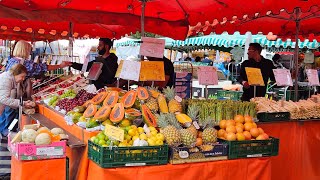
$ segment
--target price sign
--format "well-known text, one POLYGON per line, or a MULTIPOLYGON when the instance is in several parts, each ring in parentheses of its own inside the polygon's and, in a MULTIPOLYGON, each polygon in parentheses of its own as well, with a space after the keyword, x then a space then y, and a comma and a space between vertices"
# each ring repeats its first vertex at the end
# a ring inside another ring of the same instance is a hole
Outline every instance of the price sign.
POLYGON ((293 84, 290 72, 288 69, 273 69, 274 77, 275 75, 276 84, 279 86, 293 86, 293 84))
POLYGON ((121 60, 118 66, 118 68, 115 75, 116 78, 119 78, 121 73, 124 61, 125 60, 121 60))
POLYGON ((141 37, 142 43, 140 47, 140 51, 139 54, 145 56, 153 57, 162 58, 163 56, 165 45, 165 40, 163 39, 159 39, 147 37, 141 37))
POLYGON ((212 66, 201 66, 199 67, 198 68, 198 74, 199 84, 204 85, 217 85, 218 83, 218 77, 216 68, 215 68, 212 66))
POLYGON ((142 61, 141 64, 140 77, 140 81, 165 81, 165 75, 164 66, 164 62, 162 61, 142 61))
POLYGON ((309 81, 308 85, 311 86, 320 86, 319 80, 318 71, 314 69, 307 69, 306 72, 308 79, 308 83, 309 81))
POLYGON ((124 130, 116 127, 114 126, 113 126, 106 124, 105 127, 105 134, 110 138, 117 140, 121 142, 124 140, 124 130))
POLYGON ((249 85, 260 86, 265 86, 262 76, 261 70, 258 68, 245 67, 245 69, 249 85))
POLYGON ((132 61, 126 60, 128 61, 124 61, 122 67, 120 75, 120 78, 128 80, 139 81, 140 73, 141 64, 140 62, 132 61))

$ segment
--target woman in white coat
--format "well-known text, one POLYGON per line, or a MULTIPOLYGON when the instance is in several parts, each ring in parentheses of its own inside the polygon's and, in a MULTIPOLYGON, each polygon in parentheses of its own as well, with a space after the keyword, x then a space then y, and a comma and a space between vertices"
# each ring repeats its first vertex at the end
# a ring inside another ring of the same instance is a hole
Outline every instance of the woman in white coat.
MULTIPOLYGON (((1 74, 0 75, 0 115, 3 112, 5 107, 8 106, 14 108, 18 108, 20 103, 20 99, 15 99, 18 98, 16 93, 18 92, 17 89, 19 83, 23 82, 27 75, 27 71, 26 67, 21 64, 16 64, 8 71, 1 74)), ((5 129, 10 125, 6 123, 10 123, 12 122, 7 122, 3 121, 5 122, 0 122, 0 130, 1 134, 8 129, 5 129)), ((33 103, 30 101, 23 101, 23 106, 28 108, 32 106, 33 103)))

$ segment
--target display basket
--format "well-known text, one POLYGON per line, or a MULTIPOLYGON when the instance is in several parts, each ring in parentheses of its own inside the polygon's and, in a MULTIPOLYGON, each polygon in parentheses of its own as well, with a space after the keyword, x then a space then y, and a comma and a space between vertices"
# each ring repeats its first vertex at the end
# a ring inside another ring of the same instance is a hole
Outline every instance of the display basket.
POLYGON ((234 91, 222 90, 218 90, 217 93, 217 98, 220 99, 229 99, 234 100, 236 101, 241 99, 242 93, 243 92, 238 91, 234 91))
POLYGON ((251 157, 258 157, 273 156, 277 156, 279 151, 279 139, 273 137, 269 137, 271 138, 267 140, 256 140, 236 141, 228 141, 221 139, 222 142, 227 143, 229 147, 228 154, 228 159, 248 158, 251 157))
POLYGON ((103 147, 97 144, 96 144, 89 140, 88 143, 88 157, 93 161, 103 168, 123 167, 128 166, 136 166, 157 165, 168 164, 168 145, 156 146, 150 146, 128 147, 103 147))
POLYGON ((261 112, 263 113, 257 113, 257 117, 260 123, 261 122, 266 122, 283 121, 289 121, 290 119, 290 113, 288 112, 274 112, 270 113, 266 112, 261 112))

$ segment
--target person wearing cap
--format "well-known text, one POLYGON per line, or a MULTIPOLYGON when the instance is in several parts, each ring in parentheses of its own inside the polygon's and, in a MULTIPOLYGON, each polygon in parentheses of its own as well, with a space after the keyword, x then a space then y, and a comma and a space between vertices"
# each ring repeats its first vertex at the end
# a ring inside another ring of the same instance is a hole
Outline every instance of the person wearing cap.
POLYGON ((274 75, 272 69, 276 69, 275 68, 272 61, 264 58, 261 54, 262 48, 260 44, 256 43, 250 43, 248 51, 248 60, 243 61, 242 66, 241 64, 240 75, 238 81, 240 83, 243 85, 243 94, 241 100, 244 101, 250 101, 250 99, 254 97, 254 86, 249 85, 248 80, 245 69, 247 67, 257 68, 261 70, 262 77, 264 82, 265 86, 257 86, 256 89, 256 97, 264 97, 266 93, 266 88, 270 77, 271 81, 275 81, 274 75))
MULTIPOLYGON (((110 50, 113 45, 113 41, 111 39, 107 38, 100 38, 98 48, 97 46, 99 56, 93 61, 89 62, 87 67, 87 71, 90 70, 90 69, 94 62, 99 62, 103 63, 102 71, 100 75, 97 80, 93 81, 92 82, 98 90, 99 89, 103 88, 106 84, 113 84, 116 80, 115 76, 118 66, 118 58, 114 53, 110 53, 110 50)), ((76 63, 72 63, 71 67, 78 70, 82 70, 82 68, 83 64, 76 63)))

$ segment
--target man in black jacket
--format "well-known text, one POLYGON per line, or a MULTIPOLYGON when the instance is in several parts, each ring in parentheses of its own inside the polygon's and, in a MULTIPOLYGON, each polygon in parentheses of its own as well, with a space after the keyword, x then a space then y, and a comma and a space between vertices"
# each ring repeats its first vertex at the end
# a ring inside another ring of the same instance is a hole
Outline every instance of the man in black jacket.
POLYGON ((248 56, 249 60, 246 60, 242 63, 240 71, 240 76, 238 80, 243 86, 243 95, 241 99, 241 100, 245 101, 249 101, 250 99, 254 97, 254 87, 249 85, 245 69, 246 67, 259 68, 261 71, 263 79, 265 86, 257 86, 256 89, 256 97, 264 97, 266 93, 266 89, 268 82, 269 78, 273 81, 275 80, 274 76, 273 71, 272 69, 276 69, 275 68, 271 60, 268 60, 261 56, 262 47, 257 43, 250 43, 248 51, 248 56))
MULTIPOLYGON (((113 53, 109 53, 110 49, 113 45, 113 41, 112 41, 108 38, 99 38, 98 52, 100 56, 95 59, 95 60, 88 63, 87 70, 88 71, 91 67, 94 62, 99 62, 103 63, 102 72, 97 80, 93 82, 97 89, 101 89, 102 88, 107 84, 113 84, 116 80, 115 76, 118 66, 118 57, 113 53)), ((76 63, 72 63, 71 67, 75 69, 80 70, 82 69, 83 64, 76 63)))

